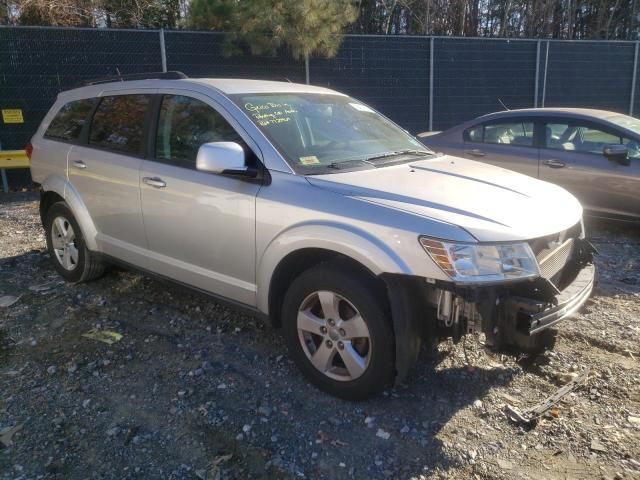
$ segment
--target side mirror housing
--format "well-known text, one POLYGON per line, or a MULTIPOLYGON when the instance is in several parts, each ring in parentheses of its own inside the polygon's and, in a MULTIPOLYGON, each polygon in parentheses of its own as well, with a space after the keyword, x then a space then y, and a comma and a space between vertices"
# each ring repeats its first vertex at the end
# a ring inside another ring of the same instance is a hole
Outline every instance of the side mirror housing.
POLYGON ((196 169, 200 171, 215 173, 219 174, 240 176, 254 178, 257 174, 257 170, 246 167, 245 152, 241 145, 235 142, 212 142, 201 145, 198 151, 196 162, 196 169))
POLYGON ((627 146, 620 144, 612 144, 604 146, 603 151, 603 155, 608 159, 622 165, 629 165, 630 161, 628 155, 628 150, 627 146))

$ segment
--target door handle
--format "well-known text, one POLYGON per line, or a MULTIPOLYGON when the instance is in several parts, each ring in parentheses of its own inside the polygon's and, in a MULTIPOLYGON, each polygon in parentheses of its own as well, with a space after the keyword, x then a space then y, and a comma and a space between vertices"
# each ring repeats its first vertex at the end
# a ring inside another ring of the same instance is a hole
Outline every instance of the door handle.
POLYGON ((565 163, 557 160, 551 159, 549 159, 543 162, 543 163, 548 166, 552 168, 561 168, 565 167, 565 163))
POLYGON ((166 182, 165 182, 161 179, 157 177, 143 177, 143 182, 146 184, 156 188, 162 188, 166 187, 166 182))
POLYGON ((478 149, 474 149, 470 150, 465 150, 465 153, 478 157, 482 157, 486 156, 486 153, 478 149))
POLYGON ((73 165, 75 168, 82 169, 86 169, 87 167, 87 166, 83 161, 79 160, 75 160, 74 162, 73 160, 73 165))

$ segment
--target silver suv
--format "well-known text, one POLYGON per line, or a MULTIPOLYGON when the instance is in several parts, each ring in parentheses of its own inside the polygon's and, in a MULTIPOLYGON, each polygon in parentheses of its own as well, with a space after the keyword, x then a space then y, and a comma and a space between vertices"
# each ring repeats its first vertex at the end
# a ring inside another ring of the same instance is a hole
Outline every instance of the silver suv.
POLYGON ((562 188, 503 169, 456 157, 434 154, 412 136, 362 102, 331 90, 301 84, 235 79, 189 79, 177 72, 150 77, 101 82, 61 93, 29 145, 33 180, 41 185, 41 214, 54 267, 70 283, 97 278, 109 262, 118 262, 168 278, 262 314, 283 330, 292 357, 311 382, 329 393, 351 399, 370 397, 392 382, 405 379, 421 348, 448 336, 457 340, 467 333, 485 333, 487 343, 497 348, 540 349, 553 337, 548 328, 577 310, 586 301, 593 287, 592 247, 584 239, 581 204, 562 188))

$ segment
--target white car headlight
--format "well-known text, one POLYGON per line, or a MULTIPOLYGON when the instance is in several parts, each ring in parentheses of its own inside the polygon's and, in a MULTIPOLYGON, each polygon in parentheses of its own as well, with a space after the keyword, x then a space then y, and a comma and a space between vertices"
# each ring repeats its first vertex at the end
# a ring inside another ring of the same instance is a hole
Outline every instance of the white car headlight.
POLYGON ((540 273, 537 261, 528 243, 486 244, 454 243, 420 236, 420 242, 425 250, 445 273, 455 282, 462 283, 495 282, 537 277, 540 273))

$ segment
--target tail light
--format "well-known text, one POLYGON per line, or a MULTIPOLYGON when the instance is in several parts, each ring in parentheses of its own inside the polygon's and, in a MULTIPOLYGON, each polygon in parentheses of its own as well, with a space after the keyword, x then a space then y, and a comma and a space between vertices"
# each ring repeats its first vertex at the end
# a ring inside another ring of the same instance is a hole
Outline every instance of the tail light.
POLYGON ((25 150, 26 154, 30 161, 33 151, 33 147, 31 143, 30 143, 26 145, 25 150))

